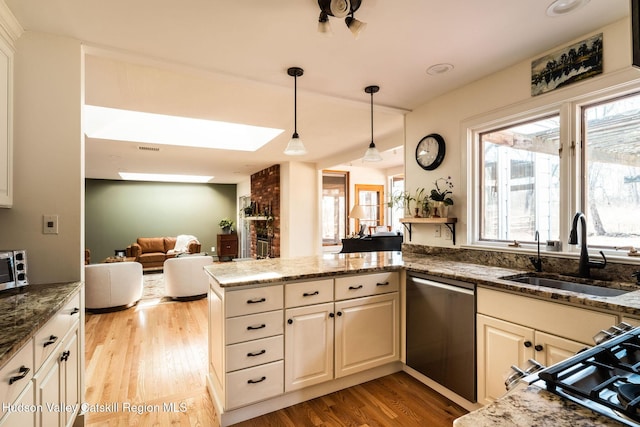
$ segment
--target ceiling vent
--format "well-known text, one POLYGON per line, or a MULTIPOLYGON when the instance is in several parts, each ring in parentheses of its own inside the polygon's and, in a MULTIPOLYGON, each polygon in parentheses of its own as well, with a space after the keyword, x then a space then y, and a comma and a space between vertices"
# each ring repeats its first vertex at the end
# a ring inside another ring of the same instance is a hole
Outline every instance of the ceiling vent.
POLYGON ((159 147, 143 146, 138 146, 138 149, 144 151, 148 151, 159 152, 160 150, 160 148, 159 147))

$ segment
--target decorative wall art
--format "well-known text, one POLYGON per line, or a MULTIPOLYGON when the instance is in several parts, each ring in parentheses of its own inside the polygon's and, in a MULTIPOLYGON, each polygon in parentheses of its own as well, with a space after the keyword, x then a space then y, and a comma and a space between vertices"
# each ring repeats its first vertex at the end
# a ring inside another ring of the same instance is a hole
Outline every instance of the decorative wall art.
POLYGON ((532 61, 531 70, 531 95, 535 96, 602 73, 603 69, 603 34, 601 33, 532 61))

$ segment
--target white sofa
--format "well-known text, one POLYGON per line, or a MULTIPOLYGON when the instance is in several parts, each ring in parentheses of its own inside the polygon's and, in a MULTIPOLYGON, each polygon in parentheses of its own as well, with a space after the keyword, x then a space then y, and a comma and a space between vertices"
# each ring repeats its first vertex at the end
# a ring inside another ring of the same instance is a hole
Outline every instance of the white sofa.
POLYGON ((202 297, 206 295, 208 290, 208 277, 204 269, 205 266, 213 264, 213 256, 200 256, 190 255, 167 259, 164 263, 163 268, 163 274, 165 289, 165 296, 173 298, 181 298, 202 297))
POLYGON ((143 277, 142 264, 135 262, 115 262, 113 263, 106 263, 85 265, 85 305, 88 310, 101 311, 106 311, 109 309, 122 309, 130 307, 139 301, 143 293, 143 277))

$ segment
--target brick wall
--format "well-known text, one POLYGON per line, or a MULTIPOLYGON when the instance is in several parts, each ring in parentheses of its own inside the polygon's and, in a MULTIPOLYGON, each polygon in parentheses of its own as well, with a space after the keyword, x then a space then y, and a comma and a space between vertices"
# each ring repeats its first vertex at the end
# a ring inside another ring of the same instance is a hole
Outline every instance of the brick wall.
POLYGON ((274 165, 256 173, 251 176, 251 201, 255 203, 257 211, 256 215, 262 215, 265 211, 270 209, 274 220, 268 223, 265 221, 252 221, 250 226, 251 246, 251 256, 256 258, 257 240, 258 232, 268 231, 269 249, 269 257, 274 258, 280 257, 280 165, 274 165))

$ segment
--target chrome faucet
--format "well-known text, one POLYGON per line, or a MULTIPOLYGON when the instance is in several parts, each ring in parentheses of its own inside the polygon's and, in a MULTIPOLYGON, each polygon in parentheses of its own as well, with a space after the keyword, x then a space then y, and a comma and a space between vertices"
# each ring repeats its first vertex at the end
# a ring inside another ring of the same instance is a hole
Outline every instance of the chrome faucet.
POLYGON ((590 261, 587 246, 587 237, 586 216, 581 212, 577 212, 574 216, 570 233, 568 244, 577 245, 578 243, 577 231, 578 221, 580 221, 581 231, 581 239, 580 237, 581 248, 578 273, 580 277, 590 278, 590 268, 603 269, 606 265, 607 262, 604 254, 601 250, 600 253, 604 261, 590 261))
POLYGON ((540 246, 539 233, 536 229, 535 234, 535 238, 537 242, 537 258, 535 257, 530 257, 530 260, 534 267, 536 272, 541 272, 542 270, 542 261, 540 255, 540 246))

